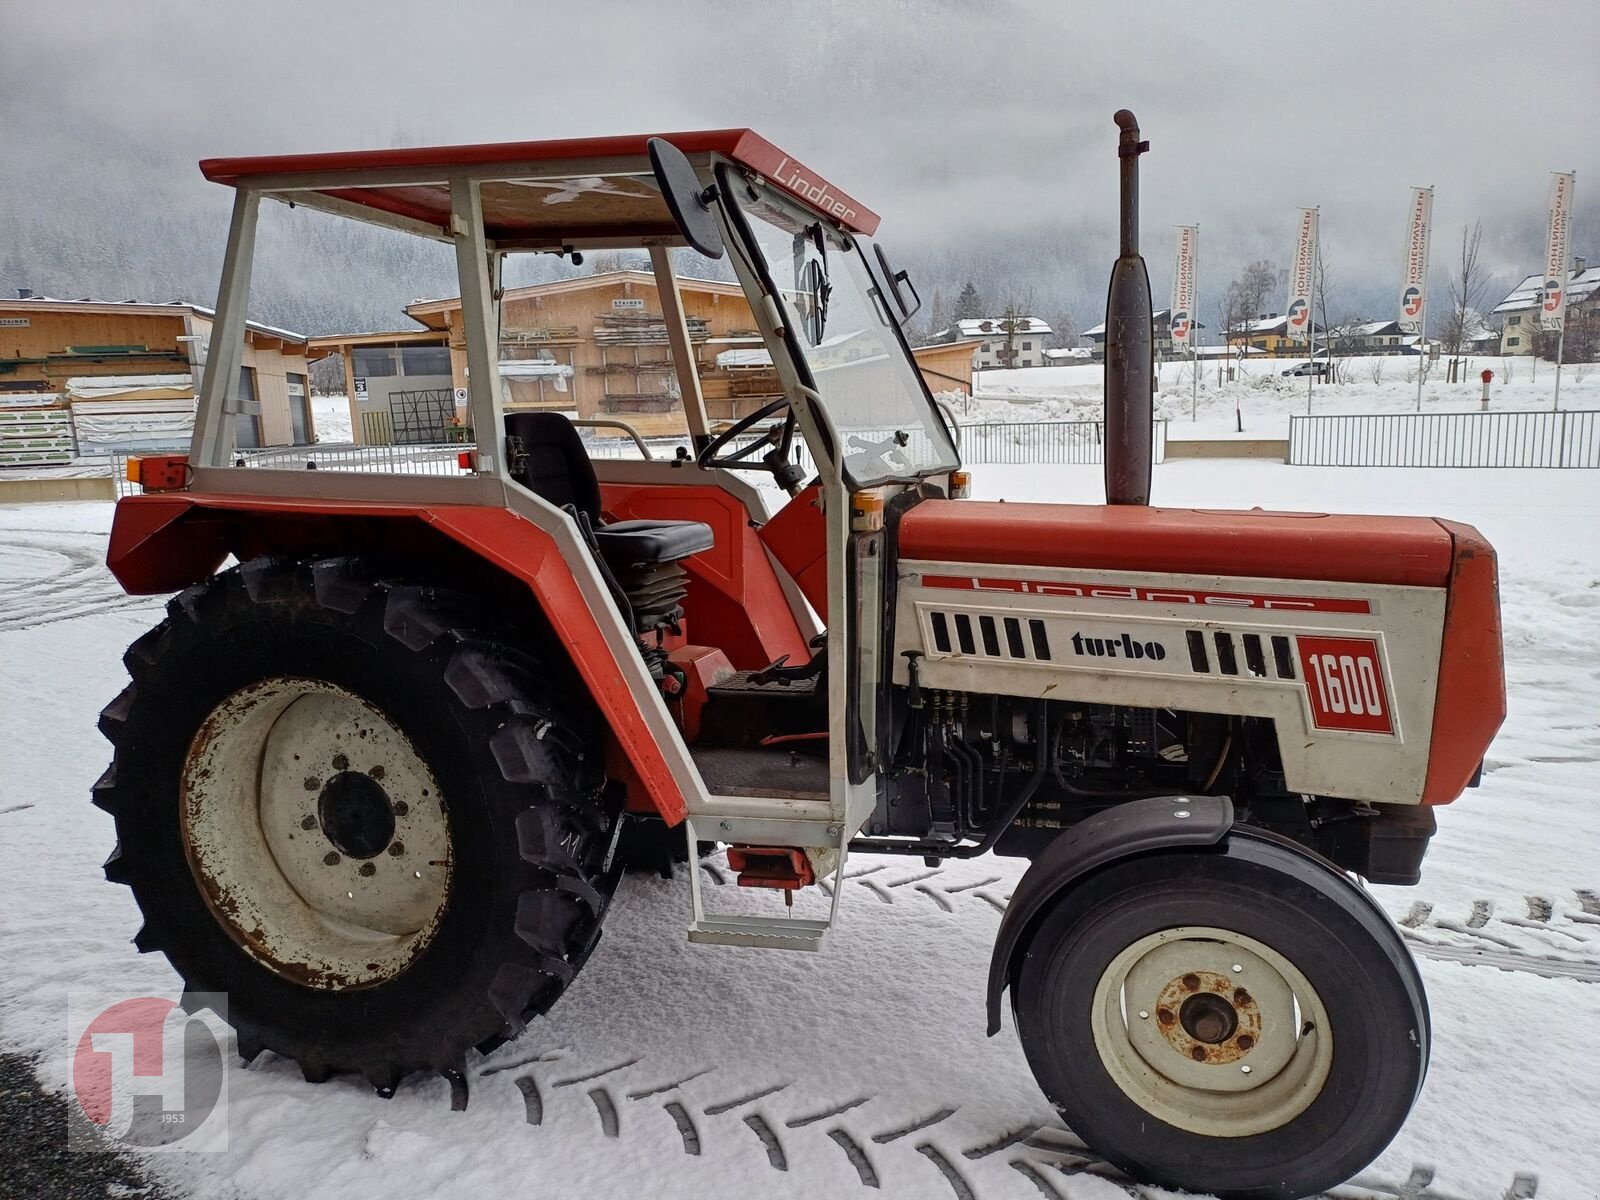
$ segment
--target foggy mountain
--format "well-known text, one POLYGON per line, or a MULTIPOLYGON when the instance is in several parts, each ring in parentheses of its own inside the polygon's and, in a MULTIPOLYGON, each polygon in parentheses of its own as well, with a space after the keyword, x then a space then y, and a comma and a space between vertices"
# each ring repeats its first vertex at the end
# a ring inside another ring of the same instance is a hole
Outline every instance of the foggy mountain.
MULTIPOLYGON (((0 116, 8 153, 0 179, 0 287, 71 297, 214 300, 232 192, 202 181, 194 164, 205 156, 750 125, 885 215, 881 234, 895 262, 910 269, 926 303, 938 292, 947 308, 969 278, 994 312, 1030 296, 1037 316, 1071 315, 1080 330, 1100 321, 1115 246, 1115 107, 1133 106, 1153 147, 1143 161, 1143 246, 1158 307, 1166 305, 1175 223, 1201 224, 1200 316, 1215 335, 1222 291, 1250 260, 1289 263, 1297 204, 1320 203, 1332 315, 1393 316, 1408 186, 1437 184, 1429 313, 1439 316, 1462 224, 1481 218, 1493 299, 1539 264, 1549 170, 1579 169, 1573 251, 1600 258, 1600 208, 1583 198, 1600 150, 1485 94, 1485 80, 1521 81, 1540 69, 1543 41, 1522 17, 1493 8, 1425 30, 1427 53, 1414 54, 1415 31, 1392 38, 1358 4, 1303 16, 1318 27, 1316 55, 1244 11, 1211 13, 1198 29, 1178 4, 1072 17, 1045 0, 974 7, 941 0, 825 1, 802 10, 714 1, 564 7, 535 40, 496 41, 496 31, 529 30, 526 7, 496 0, 444 25, 433 8, 400 0, 329 7, 285 0, 268 23, 228 17, 225 6, 81 4, 66 24, 47 7, 7 6, 0 16, 0 116), (1488 33, 1504 48, 1496 62, 1460 69, 1488 33), (1405 98, 1376 94, 1368 81, 1405 70, 1405 98), (1316 97, 1315 117, 1285 99, 1291 84, 1316 97), (1196 71, 1223 54, 1239 65, 1226 76, 1196 71)), ((309 333, 404 328, 407 301, 455 292, 449 248, 270 203, 264 206, 251 315, 309 333)), ((1543 102, 1569 112, 1600 111, 1600 85, 1577 70, 1550 84, 1543 102)), ((572 273, 568 263, 522 258, 507 274, 512 284, 572 273)), ((1600 11, 1580 9, 1567 22, 1600 34, 1600 11)))

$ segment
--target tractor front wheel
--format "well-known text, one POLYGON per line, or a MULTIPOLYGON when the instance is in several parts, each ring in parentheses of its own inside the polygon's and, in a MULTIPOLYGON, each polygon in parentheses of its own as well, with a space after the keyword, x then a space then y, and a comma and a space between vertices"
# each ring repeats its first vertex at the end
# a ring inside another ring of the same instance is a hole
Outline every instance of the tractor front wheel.
POLYGON ((1376 1158, 1399 1130, 1418 1095, 1428 1062, 1429 1024, 1423 988, 1409 954, 1388 919, 1336 868, 1276 840, 1236 830, 1219 851, 1158 853, 1111 865, 1078 884, 1041 921, 1013 986, 1014 1014, 1023 1047, 1041 1087, 1071 1128, 1103 1156, 1144 1181, 1190 1191, 1261 1200, 1307 1196, 1341 1184, 1376 1158))
POLYGON ((356 1071, 384 1095, 415 1070, 458 1076, 468 1050, 496 1045, 560 996, 595 944, 615 876, 604 867, 618 817, 603 788, 593 712, 556 653, 542 662, 535 639, 471 596, 339 558, 313 562, 264 557, 179 594, 161 625, 134 643, 124 658, 134 682, 103 712, 100 725, 115 747, 115 760, 96 790, 96 803, 114 815, 119 840, 105 873, 131 887, 145 919, 137 947, 164 952, 193 996, 221 994, 247 1061, 266 1048, 297 1061, 309 1080, 356 1071))

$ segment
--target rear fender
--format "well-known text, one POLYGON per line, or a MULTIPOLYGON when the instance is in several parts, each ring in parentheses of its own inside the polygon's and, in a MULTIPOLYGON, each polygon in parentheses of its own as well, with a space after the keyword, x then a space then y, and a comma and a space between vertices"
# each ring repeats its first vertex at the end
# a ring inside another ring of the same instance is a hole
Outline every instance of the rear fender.
POLYGON ((1154 851, 1185 847, 1202 848, 1220 843, 1234 825, 1232 801, 1222 796, 1175 796, 1125 802, 1087 818, 1056 838, 1023 874, 1002 919, 993 952, 987 990, 988 1035, 993 1036, 1001 1027, 1001 995, 1012 981, 1021 956, 1025 954, 1040 919, 1080 878, 1114 861, 1154 851))
POLYGON ((423 505, 365 500, 285 500, 270 496, 185 493, 128 497, 118 503, 108 553, 108 567, 129 594, 161 594, 177 591, 209 577, 231 554, 242 560, 264 553, 352 553, 393 550, 421 559, 447 551, 465 552, 526 587, 584 680, 615 741, 654 810, 672 825, 686 816, 686 799, 638 702, 623 678, 603 631, 551 534, 506 508, 492 505, 423 505))

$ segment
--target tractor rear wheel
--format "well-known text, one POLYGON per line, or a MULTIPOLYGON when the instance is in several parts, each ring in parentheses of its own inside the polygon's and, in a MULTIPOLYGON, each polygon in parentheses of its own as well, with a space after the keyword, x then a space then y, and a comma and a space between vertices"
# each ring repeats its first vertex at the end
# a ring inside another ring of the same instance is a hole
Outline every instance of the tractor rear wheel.
POLYGON ((1420 1091, 1428 1060, 1429 1020, 1423 988, 1408 951, 1386 916, 1335 867, 1277 839, 1235 829, 1220 852, 1169 852, 1128 859, 1093 874, 1043 917, 1013 987, 1014 1014, 1022 1045, 1043 1091, 1085 1143, 1139 1179, 1171 1188, 1263 1200, 1318 1194, 1347 1180, 1379 1155, 1398 1132, 1420 1091))
POLYGON ((124 658, 133 682, 101 715, 116 754, 94 797, 116 819, 118 846, 105 867, 108 879, 130 885, 145 918, 136 946, 164 953, 185 982, 185 997, 222 993, 245 1060, 268 1048, 299 1063, 308 1080, 356 1071, 387 1096, 407 1073, 427 1070, 459 1079, 467 1050, 492 1048, 554 1003, 593 949, 615 879, 605 863, 617 823, 616 803, 605 799, 592 709, 557 652, 541 663, 528 639, 467 595, 366 567, 360 560, 261 558, 212 578, 173 598, 165 622, 135 642, 124 658))

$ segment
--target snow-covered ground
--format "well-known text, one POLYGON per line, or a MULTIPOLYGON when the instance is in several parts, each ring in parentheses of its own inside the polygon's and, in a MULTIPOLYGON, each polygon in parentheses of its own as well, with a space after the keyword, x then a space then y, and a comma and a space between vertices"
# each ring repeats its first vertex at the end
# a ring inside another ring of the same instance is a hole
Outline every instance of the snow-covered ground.
MULTIPOLYGON (((1024 864, 991 858, 930 870, 913 861, 854 858, 841 927, 819 956, 687 945, 687 882, 632 878, 623 885, 598 951, 567 996, 519 1040, 473 1066, 469 1109, 452 1113, 443 1080, 411 1080, 388 1102, 353 1078, 313 1087, 271 1054, 230 1072, 230 1148, 225 1154, 154 1154, 151 1169, 183 1195, 293 1200, 329 1196, 857 1196, 1110 1200, 1131 1190, 1079 1148, 1034 1086, 1010 1025, 992 1040, 984 1037, 983 984, 999 913, 1024 864)), ((1435 513, 1476 523, 1500 549, 1511 714, 1488 759, 1483 786, 1444 810, 1420 887, 1376 889, 1418 955, 1434 1009, 1434 1059, 1422 1099, 1394 1146, 1340 1197, 1574 1200, 1600 1195, 1600 1041, 1600 807, 1592 792, 1600 733, 1600 472, 1319 470, 1256 462, 1176 462, 1156 468, 1157 503, 1435 513)), ((102 567, 109 505, 0 506, 0 1045, 38 1057, 48 1087, 66 1084, 65 991, 176 997, 180 984, 161 956, 139 956, 128 941, 141 922, 127 890, 104 883, 99 866, 114 842, 110 819, 87 802, 108 755, 94 717, 124 683, 121 649, 160 617, 160 601, 123 597, 102 567)), ((977 494, 1015 499, 1097 500, 1099 467, 976 468, 977 494)))
MULTIPOLYGON (((1253 359, 1243 366, 1239 379, 1219 383, 1217 363, 1201 364, 1198 393, 1188 363, 1161 363, 1155 407, 1157 416, 1169 419, 1168 438, 1286 438, 1289 416, 1307 412, 1307 378, 1281 375, 1295 359, 1253 359), (1245 430, 1237 434, 1236 405, 1245 430)), ((969 403, 958 400, 953 406, 962 423, 1100 419, 1103 412, 1103 364, 1086 363, 1057 367, 982 371, 976 378, 976 395, 969 403)), ((1479 411, 1481 395, 1480 371, 1493 370, 1490 411, 1548 410, 1552 402, 1554 366, 1528 358, 1468 358, 1464 383, 1446 383, 1444 363, 1432 365, 1422 385, 1423 412, 1479 411)), ((1313 382, 1310 412, 1319 415, 1416 412, 1417 408, 1416 359, 1377 356, 1341 359, 1342 383, 1313 382)), ((1600 364, 1567 364, 1563 369, 1560 404, 1563 409, 1600 409, 1600 364)))

